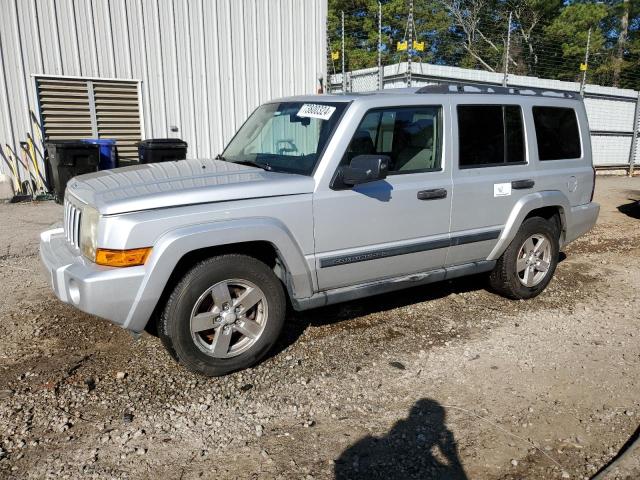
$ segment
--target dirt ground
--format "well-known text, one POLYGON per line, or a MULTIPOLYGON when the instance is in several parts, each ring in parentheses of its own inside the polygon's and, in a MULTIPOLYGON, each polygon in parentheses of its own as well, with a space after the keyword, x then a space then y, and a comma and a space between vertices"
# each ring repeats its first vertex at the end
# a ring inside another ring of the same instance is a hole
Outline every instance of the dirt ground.
MULTIPOLYGON (((37 253, 38 233, 62 217, 61 207, 52 203, 0 205, 0 478, 278 478, 287 479, 370 478, 470 478, 477 479, 590 478, 616 455, 626 442, 638 435, 640 420, 640 219, 640 211, 633 203, 640 199, 640 178, 598 177, 596 199, 603 207, 595 230, 566 248, 552 284, 539 298, 524 302, 508 301, 485 290, 483 276, 451 281, 290 316, 284 337, 269 359, 254 369, 212 380, 190 374, 171 360, 157 338, 146 334, 137 342, 127 332, 56 301, 40 268, 37 253)), ((639 452, 609 478, 640 478, 639 452)))

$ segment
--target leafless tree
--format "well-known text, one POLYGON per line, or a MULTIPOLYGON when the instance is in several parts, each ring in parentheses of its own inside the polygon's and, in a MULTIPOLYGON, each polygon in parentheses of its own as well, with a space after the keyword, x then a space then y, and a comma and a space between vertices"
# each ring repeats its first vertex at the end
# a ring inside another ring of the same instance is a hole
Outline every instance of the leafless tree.
MULTIPOLYGON (((484 28, 483 18, 487 19, 487 13, 489 10, 489 0, 439 0, 442 6, 451 16, 455 25, 463 31, 465 37, 463 46, 467 53, 481 64, 484 68, 495 73, 496 69, 489 62, 483 53, 483 47, 500 54, 501 48, 490 37, 484 28)), ((506 22, 505 24, 505 34, 506 32, 506 22)))
POLYGON ((536 7, 531 1, 525 0, 512 3, 512 10, 516 21, 517 29, 528 52, 530 58, 530 62, 534 65, 538 65, 538 56, 534 46, 533 35, 536 28, 542 19, 542 15, 540 9, 536 7))

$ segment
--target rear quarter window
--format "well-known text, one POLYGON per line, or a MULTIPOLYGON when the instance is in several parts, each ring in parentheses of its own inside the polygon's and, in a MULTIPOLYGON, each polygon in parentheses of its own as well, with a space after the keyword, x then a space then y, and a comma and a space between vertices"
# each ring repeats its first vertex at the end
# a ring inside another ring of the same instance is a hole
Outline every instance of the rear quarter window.
POLYGON ((543 107, 539 106, 532 109, 536 133, 539 159, 543 161, 550 160, 575 159, 582 157, 579 129, 575 110, 571 108, 555 107, 543 107))

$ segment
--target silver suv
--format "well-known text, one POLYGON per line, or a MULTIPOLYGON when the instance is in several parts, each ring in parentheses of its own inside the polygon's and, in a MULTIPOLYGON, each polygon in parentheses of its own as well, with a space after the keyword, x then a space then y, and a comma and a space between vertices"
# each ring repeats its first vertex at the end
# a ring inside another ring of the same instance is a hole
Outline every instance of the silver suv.
POLYGON ((536 297, 549 283, 555 270, 560 248, 588 231, 596 221, 600 206, 592 202, 595 179, 587 118, 581 97, 565 92, 455 85, 443 85, 356 95, 297 96, 267 103, 256 109, 218 158, 142 165, 78 176, 69 183, 65 200, 63 227, 41 233, 40 252, 56 295, 62 301, 137 333, 153 327, 176 360, 191 370, 213 377, 251 366, 266 356, 283 328, 288 301, 296 311, 481 272, 488 272, 491 288, 512 299, 536 297))

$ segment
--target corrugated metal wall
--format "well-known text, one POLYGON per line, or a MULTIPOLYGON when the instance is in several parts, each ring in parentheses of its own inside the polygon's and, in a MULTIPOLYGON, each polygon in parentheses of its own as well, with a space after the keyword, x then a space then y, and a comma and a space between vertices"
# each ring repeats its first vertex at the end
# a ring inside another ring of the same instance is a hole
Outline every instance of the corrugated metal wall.
MULTIPOLYGON (((34 128, 28 112, 37 110, 34 74, 141 80, 144 130, 146 137, 181 137, 189 143, 189 157, 209 157, 217 154, 252 110, 263 101, 282 96, 316 92, 319 78, 325 77, 325 33, 327 0, 0 0, 0 142, 16 148, 34 128)), ((6 164, 0 160, 2 171, 7 171, 6 164)))

